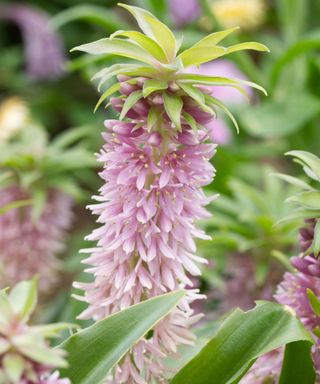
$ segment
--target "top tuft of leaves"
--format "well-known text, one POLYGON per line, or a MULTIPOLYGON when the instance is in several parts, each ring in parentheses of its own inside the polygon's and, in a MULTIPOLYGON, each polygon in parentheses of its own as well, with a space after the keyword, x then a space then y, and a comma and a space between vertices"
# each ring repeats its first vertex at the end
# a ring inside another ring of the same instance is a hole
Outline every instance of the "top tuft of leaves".
MULTIPOLYGON (((149 12, 141 8, 120 3, 119 5, 129 11, 135 19, 142 32, 134 31, 117 31, 109 37, 73 48, 93 55, 104 55, 108 54, 131 59, 136 63, 125 63, 115 64, 103 69, 95 75, 93 79, 100 79, 99 88, 114 76, 119 75, 126 75, 131 85, 140 78, 145 79, 141 97, 146 98, 157 92, 165 99, 175 98, 175 104, 179 105, 183 104, 183 97, 188 97, 194 100, 202 109, 215 115, 215 107, 219 108, 229 115, 238 130, 235 120, 222 102, 202 91, 198 86, 231 86, 245 93, 243 86, 254 87, 266 94, 265 90, 257 84, 245 80, 185 73, 185 69, 191 66, 198 66, 202 64, 234 52, 245 50, 269 51, 267 47, 259 43, 251 42, 237 44, 228 47, 224 47, 218 44, 238 28, 232 28, 210 34, 186 50, 179 52, 182 40, 177 40, 170 29, 149 12)), ((182 110, 178 109, 173 117, 171 111, 167 110, 167 102, 164 107, 173 124, 180 131, 180 120, 177 116, 182 110)), ((120 89, 119 83, 106 90, 98 102, 98 106, 107 98, 120 89)), ((141 98, 137 98, 129 103, 131 107, 141 98)))

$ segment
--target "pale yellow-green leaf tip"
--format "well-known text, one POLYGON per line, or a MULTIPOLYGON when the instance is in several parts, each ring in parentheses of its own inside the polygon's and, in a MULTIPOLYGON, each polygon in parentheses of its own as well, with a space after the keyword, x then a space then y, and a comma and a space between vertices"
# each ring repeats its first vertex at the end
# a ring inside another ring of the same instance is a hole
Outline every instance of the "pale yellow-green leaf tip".
POLYGON ((284 310, 294 317, 296 317, 296 313, 292 308, 287 305, 284 305, 284 310))

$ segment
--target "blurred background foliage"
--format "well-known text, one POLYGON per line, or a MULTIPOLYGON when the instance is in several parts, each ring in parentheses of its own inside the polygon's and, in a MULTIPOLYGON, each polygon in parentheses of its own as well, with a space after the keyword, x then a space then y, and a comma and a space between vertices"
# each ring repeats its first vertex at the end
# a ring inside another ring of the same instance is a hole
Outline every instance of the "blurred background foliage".
MULTIPOLYGON (((288 150, 306 150, 320 155, 320 2, 316 0, 133 0, 127 2, 148 9, 174 29, 177 35, 184 35, 183 47, 187 47, 209 32, 237 25, 241 27, 232 42, 258 41, 270 47, 271 54, 257 55, 241 52, 229 56, 242 76, 260 84, 267 89, 269 96, 249 95, 251 103, 237 102, 230 97, 230 107, 238 120, 241 132, 237 135, 227 121, 223 121, 225 135, 213 160, 217 173, 215 181, 207 188, 207 193, 219 193, 220 197, 209 207, 213 215, 211 219, 201 224, 212 237, 212 241, 199 242, 199 252, 209 259, 211 267, 204 270, 202 280, 196 282, 209 297, 205 309, 214 317, 236 305, 248 309, 256 298, 271 299, 274 285, 279 282, 284 271, 289 268, 288 258, 298 253, 297 230, 301 222, 279 225, 277 221, 290 213, 291 207, 283 201, 296 190, 274 176, 275 171, 299 176, 302 171, 282 155, 288 150)), ((71 282, 76 279, 84 280, 79 249, 91 245, 82 239, 95 225, 95 218, 86 212, 85 207, 100 186, 94 154, 99 151, 104 119, 114 116, 113 111, 100 107, 94 115, 93 110, 99 96, 90 77, 99 69, 117 62, 113 57, 91 57, 69 52, 72 47, 107 36, 119 29, 125 29, 134 22, 111 0, 76 1, 66 0, 5 2, 0 2, 0 160, 2 170, 9 171, 10 175, 0 179, 4 189, 12 178, 30 192, 32 208, 40 210, 44 200, 42 192, 53 186, 75 198, 73 223, 66 241, 66 248, 60 256, 63 262, 58 285, 43 297, 43 310, 38 314, 42 321, 73 320, 80 311, 82 304, 70 298, 71 282)))

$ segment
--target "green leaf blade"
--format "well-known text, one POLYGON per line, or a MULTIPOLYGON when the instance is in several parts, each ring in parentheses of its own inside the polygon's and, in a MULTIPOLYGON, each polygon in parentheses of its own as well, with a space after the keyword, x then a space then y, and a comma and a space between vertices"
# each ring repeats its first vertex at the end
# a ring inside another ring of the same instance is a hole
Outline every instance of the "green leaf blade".
POLYGON ((169 62, 173 61, 175 57, 177 47, 176 46, 176 41, 174 35, 170 29, 166 25, 161 22, 149 12, 141 8, 120 3, 118 5, 126 9, 133 15, 142 31, 149 37, 158 43, 165 53, 169 62))
POLYGON ((76 47, 71 50, 72 51, 78 50, 86 53, 95 55, 104 54, 110 54, 125 57, 142 62, 153 65, 156 61, 150 54, 138 45, 126 40, 114 38, 105 38, 90 43, 81 45, 76 47))
POLYGON ((164 90, 168 88, 168 83, 165 81, 158 80, 154 79, 149 79, 151 80, 146 80, 143 86, 143 95, 145 98, 147 97, 154 92, 161 90, 164 90))
POLYGON ((101 382, 106 376, 109 371, 136 342, 142 337, 159 321, 173 309, 184 295, 184 291, 175 291, 143 302, 115 314, 72 336, 60 346, 67 351, 68 355, 67 359, 69 363, 69 367, 61 370, 62 376, 69 377, 74 384, 96 384, 101 382))
POLYGON ((279 384, 314 384, 315 382, 316 376, 311 355, 311 344, 306 341, 300 341, 298 342, 290 343, 286 346, 284 358, 279 384))
POLYGON ((257 358, 262 355, 287 343, 303 340, 310 344, 314 343, 312 338, 292 312, 285 307, 275 303, 265 302, 258 302, 255 308, 247 312, 243 312, 239 309, 234 311, 224 322, 212 340, 203 348, 201 352, 184 367, 172 380, 171 384, 205 384, 213 382, 216 384, 233 384, 238 383, 243 376, 257 358))
POLYGON ((180 97, 176 96, 177 95, 172 95, 166 92, 163 92, 163 96, 165 109, 169 117, 175 126, 180 132, 181 128, 181 113, 183 105, 183 102, 180 97))
POLYGON ((122 120, 133 106, 143 97, 142 91, 138 90, 139 91, 135 91, 130 94, 125 101, 125 102, 122 108, 119 119, 122 120))

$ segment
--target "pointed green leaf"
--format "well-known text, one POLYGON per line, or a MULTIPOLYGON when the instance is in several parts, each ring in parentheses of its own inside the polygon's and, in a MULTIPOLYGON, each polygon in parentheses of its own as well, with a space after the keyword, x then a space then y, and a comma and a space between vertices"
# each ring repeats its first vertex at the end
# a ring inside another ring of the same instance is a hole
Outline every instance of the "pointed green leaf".
POLYGON ((315 314, 319 317, 320 317, 320 303, 319 299, 310 288, 307 288, 307 293, 309 300, 311 306, 315 314))
POLYGON ((195 65, 199 65, 215 59, 222 56, 226 54, 227 52, 226 48, 218 46, 212 46, 214 47, 209 46, 200 46, 195 48, 191 48, 181 53, 178 58, 182 60, 184 67, 189 67, 195 65))
POLYGON ((15 209, 27 206, 32 204, 32 200, 30 199, 26 199, 24 200, 18 200, 0 207, 0 215, 4 214, 12 209, 15 209))
POLYGON ((298 208, 291 214, 286 216, 280 220, 275 224, 276 226, 284 224, 290 221, 300 221, 303 219, 318 217, 320 214, 320 209, 318 210, 312 210, 300 208, 298 208))
POLYGON ((148 113, 148 118, 147 122, 148 132, 151 132, 158 122, 163 113, 160 109, 154 106, 151 106, 148 113))
POLYGON ((138 90, 133 92, 126 98, 126 99, 121 111, 119 119, 122 120, 124 120, 123 119, 131 108, 143 97, 142 91, 138 90))
POLYGON ((182 114, 182 115, 188 124, 192 129, 192 130, 196 132, 198 128, 197 122, 195 120, 191 115, 184 111, 182 114))
POLYGON ((179 83, 178 81, 178 85, 192 98, 199 104, 202 105, 205 103, 205 98, 203 93, 197 88, 191 84, 184 84, 183 82, 179 83))
POLYGON ((158 80, 154 79, 149 79, 151 80, 146 80, 143 86, 143 94, 144 98, 148 97, 151 93, 161 90, 164 90, 168 88, 168 83, 165 81, 158 80))
POLYGON ((171 62, 174 60, 176 52, 176 41, 174 35, 170 29, 166 25, 162 23, 149 12, 145 10, 138 7, 132 6, 125 4, 119 3, 118 5, 126 9, 133 15, 142 31, 148 36, 157 42, 160 47, 162 48, 166 55, 169 62, 171 62))
POLYGON ((297 341, 299 342, 290 343, 286 345, 286 346, 279 384, 315 384, 316 376, 311 355, 311 344, 307 341, 297 341))
POLYGON ((129 76, 142 77, 147 77, 152 78, 158 75, 159 73, 157 69, 155 68, 144 66, 139 66, 138 68, 130 70, 129 69, 124 72, 123 73, 129 76))
POLYGON ((118 56, 125 57, 153 65, 156 61, 149 53, 135 43, 126 40, 114 38, 115 39, 105 38, 96 41, 73 48, 71 51, 75 51, 76 50, 84 52, 95 55, 106 54, 110 54, 118 56))
POLYGON ((34 310, 37 304, 37 279, 34 279, 30 281, 23 281, 19 283, 10 291, 9 296, 9 301, 15 313, 20 315, 20 316, 23 321, 27 321, 34 310))
POLYGON ((214 111, 209 107, 205 104, 205 97, 201 90, 191 84, 187 84, 182 82, 180 84, 178 81, 178 84, 184 91, 189 96, 196 101, 201 108, 202 109, 206 112, 214 115, 214 111))
POLYGON ((115 72, 119 70, 121 71, 125 71, 127 69, 135 69, 140 67, 142 65, 138 64, 127 64, 123 63, 121 64, 117 63, 110 66, 106 67, 103 68, 94 75, 91 80, 93 80, 100 79, 109 74, 115 72))
POLYGON ((109 88, 105 91, 99 99, 95 107, 94 111, 94 113, 106 98, 107 98, 116 92, 119 91, 120 87, 120 83, 115 83, 109 88))
POLYGON ((272 250, 271 252, 271 256, 278 260, 283 266, 286 270, 291 272, 294 273, 295 271, 294 267, 292 265, 289 260, 288 255, 280 251, 276 250, 272 250))
POLYGON ((209 57, 215 58, 215 53, 224 53, 226 48, 220 47, 215 47, 218 43, 237 29, 239 28, 237 27, 231 28, 226 30, 213 33, 205 37, 195 44, 190 48, 184 51, 178 56, 183 62, 185 66, 196 65, 203 63, 212 59, 206 59, 209 57), (204 59, 206 61, 201 61, 204 59))
POLYGON ((254 42, 247 42, 245 43, 241 43, 228 47, 227 50, 226 54, 227 54, 243 50, 252 50, 264 52, 270 52, 269 48, 262 44, 254 42))
POLYGON ((113 38, 117 36, 122 36, 127 37, 132 40, 136 42, 138 44, 157 60, 162 63, 168 63, 168 60, 165 53, 158 43, 149 37, 145 35, 140 32, 134 31, 118 31, 113 34, 109 37, 113 38))
POLYGON ((239 127, 236 120, 232 114, 226 106, 221 102, 217 99, 212 96, 208 95, 206 95, 206 99, 208 103, 212 104, 217 106, 224 111, 231 120, 235 127, 238 134, 239 134, 239 127))
POLYGON ((209 76, 194 74, 183 74, 178 76, 179 82, 213 86, 231 86, 237 89, 246 96, 246 92, 240 87, 245 86, 254 88, 259 90, 267 96, 267 93, 265 89, 259 85, 252 82, 240 79, 234 78, 230 78, 215 76, 209 76))
POLYGON ((304 164, 311 169, 318 179, 320 182, 320 158, 319 158, 315 155, 309 152, 303 151, 290 151, 285 154, 288 156, 292 156, 297 159, 301 161, 304 164))
POLYGON ((181 128, 181 120, 180 122, 182 107, 183 107, 183 103, 182 99, 178 96, 170 94, 166 92, 163 92, 164 106, 167 113, 169 117, 175 126, 180 132, 181 128))
POLYGON ((243 50, 270 51, 267 47, 259 43, 250 42, 246 43, 241 43, 227 48, 219 46, 212 46, 206 43, 197 45, 183 52, 178 56, 182 61, 185 67, 193 65, 199 65, 215 59, 229 54, 235 52, 243 50))
POLYGON ((142 66, 138 65, 130 65, 120 64, 116 64, 108 68, 105 68, 103 72, 99 71, 96 76, 93 77, 92 80, 99 78, 100 78, 100 80, 98 86, 98 90, 99 92, 102 86, 102 85, 113 77, 120 74, 126 74, 128 70, 129 71, 133 71, 138 69, 142 66), (111 67, 113 67, 112 69, 111 71, 111 67))
POLYGON ((303 192, 297 195, 289 197, 286 201, 300 205, 308 209, 320 209, 320 191, 306 191, 308 192, 303 192))
POLYGON ((223 323, 211 341, 203 348, 201 352, 186 365, 172 380, 170 384, 205 384, 214 382, 214 384, 237 384, 258 357, 285 344, 302 340, 307 341, 311 347, 313 340, 309 333, 305 330, 301 322, 297 319, 292 310, 275 303, 267 302, 258 302, 255 308, 247 312, 236 309, 223 323))
POLYGON ((272 176, 275 176, 285 181, 286 182, 301 188, 309 190, 312 189, 309 185, 300 179, 299 178, 284 174, 278 173, 273 173, 272 176))
POLYGON ((206 36, 195 44, 190 48, 188 50, 199 47, 203 47, 214 46, 224 39, 228 36, 235 31, 239 29, 239 27, 234 27, 226 30, 215 32, 210 34, 206 36))
POLYGON ((153 298, 132 306, 120 312, 114 314, 84 330, 77 333, 64 342, 61 346, 68 353, 67 357, 69 364, 69 368, 61 370, 62 376, 69 377, 72 382, 78 384, 96 384, 101 382, 107 375, 110 370, 136 342, 148 332, 159 321, 173 309, 184 295, 183 291, 177 291, 153 298))

